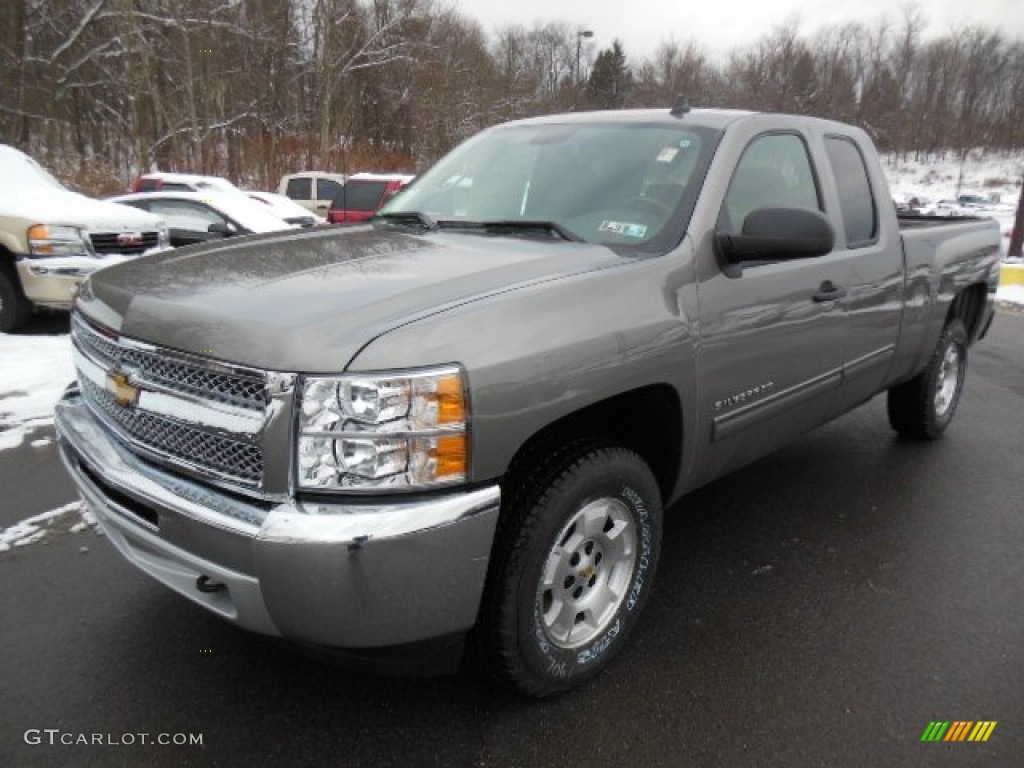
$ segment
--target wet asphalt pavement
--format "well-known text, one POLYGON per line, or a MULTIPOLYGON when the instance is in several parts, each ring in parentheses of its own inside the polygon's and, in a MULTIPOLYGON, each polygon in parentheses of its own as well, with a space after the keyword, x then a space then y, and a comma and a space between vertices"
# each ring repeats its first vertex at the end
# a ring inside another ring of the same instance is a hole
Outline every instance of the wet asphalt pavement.
MULTIPOLYGON (((668 514, 658 584, 631 645, 610 671, 582 690, 549 702, 528 701, 496 690, 472 673, 429 679, 380 678, 342 670, 225 624, 135 571, 96 532, 69 533, 70 516, 41 542, 0 555, 0 766, 247 766, 274 765, 400 766, 1024 766, 1024 316, 1001 311, 989 338, 972 350, 966 395, 947 438, 932 444, 903 443, 888 429, 883 397, 789 447, 686 498, 668 514), (932 720, 998 721, 986 743, 921 743, 921 735, 932 720), (161 734, 201 734, 202 745, 141 744, 143 732, 151 742, 161 734), (96 734, 105 744, 62 745, 59 741, 92 741, 96 734)), ((52 445, 36 448, 0 452, 0 528, 75 498, 52 445)))

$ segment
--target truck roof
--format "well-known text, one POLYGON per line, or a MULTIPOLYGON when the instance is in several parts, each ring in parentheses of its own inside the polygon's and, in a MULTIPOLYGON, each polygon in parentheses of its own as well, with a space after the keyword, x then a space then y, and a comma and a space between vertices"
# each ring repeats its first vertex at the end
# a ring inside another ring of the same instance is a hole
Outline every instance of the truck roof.
POLYGON ((535 117, 510 122, 502 125, 538 125, 558 123, 567 124, 577 123, 590 125, 603 122, 621 124, 625 123, 698 125, 719 130, 723 130, 732 124, 751 119, 781 117, 792 120, 794 125, 825 125, 849 131, 852 126, 816 117, 729 109, 688 109, 676 116, 670 108, 575 112, 535 117))

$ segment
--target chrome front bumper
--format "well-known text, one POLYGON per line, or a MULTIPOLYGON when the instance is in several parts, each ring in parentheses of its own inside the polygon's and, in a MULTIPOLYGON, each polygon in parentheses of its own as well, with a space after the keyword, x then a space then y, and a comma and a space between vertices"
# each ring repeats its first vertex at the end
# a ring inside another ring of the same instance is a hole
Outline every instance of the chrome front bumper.
MULTIPOLYGON (((71 308, 76 294, 81 283, 94 272, 105 267, 115 265, 136 257, 111 254, 103 256, 78 256, 37 258, 19 257, 16 267, 24 294, 33 304, 50 308, 66 310, 71 308)), ((153 249, 145 254, 159 252, 159 249, 153 249)))
POLYGON ((469 630, 476 620, 498 514, 500 495, 498 486, 406 501, 258 503, 164 471, 138 458, 101 426, 73 388, 56 407, 56 423, 62 457, 82 496, 115 547, 134 565, 194 602, 247 629, 312 644, 351 649, 371 649, 412 644, 469 630))

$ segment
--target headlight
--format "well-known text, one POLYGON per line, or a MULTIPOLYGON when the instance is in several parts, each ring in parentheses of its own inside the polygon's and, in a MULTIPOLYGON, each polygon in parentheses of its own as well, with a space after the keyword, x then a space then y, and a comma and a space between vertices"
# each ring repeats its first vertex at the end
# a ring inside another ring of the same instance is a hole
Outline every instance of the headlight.
POLYGON ((452 366, 419 372, 321 377, 303 377, 296 462, 299 488, 327 490, 338 489, 355 490, 380 487, 413 488, 460 482, 467 478, 468 462, 467 426, 469 421, 464 376, 460 369, 452 366))
POLYGON ((30 255, 37 257, 68 256, 86 256, 91 255, 87 242, 80 230, 74 227, 62 226, 34 225, 28 229, 27 237, 30 255))

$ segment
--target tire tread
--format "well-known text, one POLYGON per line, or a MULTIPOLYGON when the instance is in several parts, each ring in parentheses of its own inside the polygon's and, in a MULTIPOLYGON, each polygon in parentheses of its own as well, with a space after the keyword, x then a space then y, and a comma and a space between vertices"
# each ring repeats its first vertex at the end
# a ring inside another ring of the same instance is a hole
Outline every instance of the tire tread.
MULTIPOLYGON (((581 436, 565 442, 557 441, 539 442, 514 462, 503 485, 503 512, 496 532, 490 571, 482 605, 478 649, 490 674, 502 683, 534 697, 544 697, 563 692, 567 686, 539 682, 522 663, 517 652, 517 636, 518 622, 516 596, 519 585, 510 583, 504 575, 527 556, 531 538, 542 522, 540 513, 558 493, 589 465, 600 464, 613 457, 628 457, 647 467, 633 451, 596 436, 581 436)), ((658 485, 650 473, 649 486, 657 493, 658 485)), ((572 687, 583 681, 577 678, 572 687)))
POLYGON ((949 321, 943 329, 938 342, 924 370, 913 378, 888 390, 887 409, 890 425, 902 437, 919 440, 935 440, 941 436, 953 415, 942 424, 936 422, 934 410, 934 379, 949 341, 960 341, 965 366, 968 338, 966 329, 960 319, 954 318, 949 321))

